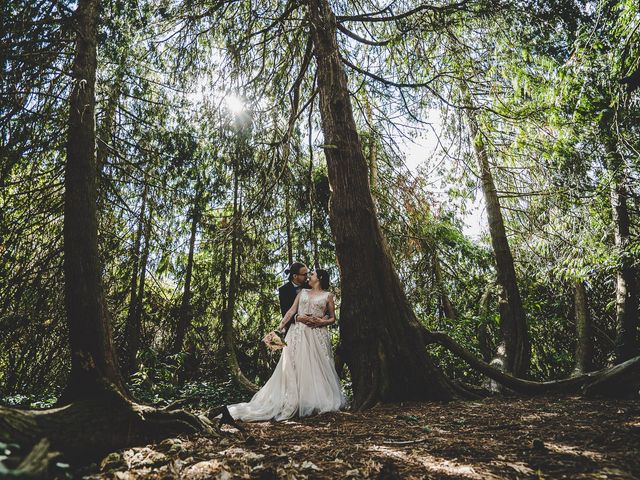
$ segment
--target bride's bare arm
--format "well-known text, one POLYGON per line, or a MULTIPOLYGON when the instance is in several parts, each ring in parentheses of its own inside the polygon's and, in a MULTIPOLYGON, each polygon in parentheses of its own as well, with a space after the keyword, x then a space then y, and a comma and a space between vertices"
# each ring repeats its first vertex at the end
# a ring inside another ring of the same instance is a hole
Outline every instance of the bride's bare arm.
POLYGON ((299 292, 296 297, 292 306, 286 313, 281 322, 280 321, 279 330, 281 331, 284 329, 298 309, 299 300, 301 291, 299 292))
POLYGON ((327 301, 328 315, 328 319, 326 315, 323 319, 317 318, 316 325, 320 327, 330 325, 336 322, 335 315, 335 309, 334 296, 333 294, 329 294, 327 301))

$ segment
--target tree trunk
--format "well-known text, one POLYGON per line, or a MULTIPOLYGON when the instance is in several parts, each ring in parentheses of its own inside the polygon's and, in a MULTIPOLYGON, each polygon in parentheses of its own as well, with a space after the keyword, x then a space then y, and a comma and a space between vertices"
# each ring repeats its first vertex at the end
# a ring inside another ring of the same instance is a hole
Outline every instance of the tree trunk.
POLYGON ((172 352, 177 353, 181 352, 183 348, 185 338, 191 326, 193 313, 191 303, 191 286, 194 263, 195 243, 198 225, 201 213, 200 196, 200 191, 198 186, 193 202, 191 210, 191 223, 187 264, 185 274, 185 282, 179 311, 175 337, 172 352))
POLYGON ((489 162, 488 154, 478 122, 476 111, 469 91, 463 82, 461 85, 467 121, 475 154, 479 165, 482 188, 484 195, 491 239, 496 261, 497 282, 501 289, 499 304, 501 323, 501 332, 506 362, 505 369, 516 376, 524 376, 528 371, 530 359, 530 342, 527 329, 526 319, 518 287, 512 254, 507 237, 499 200, 489 162))
POLYGON ((230 372, 237 383, 247 391, 255 393, 258 389, 242 372, 236 355, 233 324, 233 319, 235 315, 235 303, 237 291, 237 283, 239 272, 238 263, 239 237, 241 216, 239 213, 239 184, 237 171, 234 171, 234 186, 232 232, 231 255, 231 263, 229 271, 229 284, 227 294, 226 308, 223 309, 222 316, 223 338, 226 354, 227 362, 230 372))
POLYGON ((293 245, 291 223, 290 192, 285 189, 284 196, 285 194, 285 213, 286 235, 286 242, 288 263, 289 267, 293 262, 293 245))
POLYGON ((438 290, 439 295, 443 311, 446 318, 450 320, 456 320, 457 316, 455 309, 448 296, 444 284, 442 277, 442 273, 440 263, 438 257, 434 253, 433 260, 434 274, 436 286, 438 290))
POLYGON ((93 460, 110 451, 145 443, 178 433, 191 433, 202 430, 212 431, 209 422, 183 411, 170 412, 134 404, 129 400, 117 367, 108 318, 104 305, 98 256, 96 209, 95 86, 97 29, 99 0, 79 0, 75 14, 76 50, 73 66, 73 85, 70 98, 69 125, 65 173, 64 252, 65 295, 71 352, 71 372, 59 404, 71 403, 62 407, 43 411, 20 411, 0 407, 0 442, 16 442, 25 447, 32 447, 46 437, 51 443, 52 449, 64 452, 69 459, 93 460))
POLYGON ((142 298, 138 296, 138 276, 140 272, 141 247, 146 215, 146 206, 148 187, 146 182, 143 189, 138 225, 132 253, 132 273, 130 287, 130 299, 128 313, 125 328, 125 353, 122 368, 124 375, 129 376, 137 370, 137 354, 139 349, 140 339, 140 317, 139 312, 141 309, 142 298))
POLYGON ((325 151, 331 192, 329 219, 334 239, 341 278, 342 296, 340 330, 347 364, 352 376, 354 392, 353 408, 360 409, 372 406, 379 401, 397 401, 411 399, 450 399, 456 395, 456 387, 433 363, 420 340, 420 327, 403 291, 376 216, 368 178, 368 167, 357 132, 347 85, 347 80, 341 61, 336 38, 336 20, 327 0, 308 0, 309 16, 314 44, 325 151))
POLYGON ((73 65, 73 83, 70 100, 67 158, 65 170, 64 243, 65 301, 69 326, 70 345, 72 356, 70 376, 62 398, 66 401, 93 396, 100 390, 102 382, 106 380, 122 392, 125 392, 117 366, 110 325, 105 314, 97 242, 95 101, 96 49, 99 0, 80 0, 75 16, 77 36, 75 57, 73 65))
POLYGON ((125 72, 125 65, 127 58, 120 59, 120 64, 116 69, 114 81, 107 97, 103 118, 99 129, 97 141, 97 166, 99 172, 107 159, 111 145, 110 144, 114 138, 116 130, 116 112, 120 101, 125 72))
POLYGON ((614 234, 615 249, 618 257, 618 268, 616 274, 616 314, 617 324, 616 347, 616 359, 618 363, 638 355, 638 327, 639 285, 634 271, 633 258, 629 250, 630 240, 630 221, 628 207, 628 198, 629 194, 626 184, 626 180, 624 159, 618 151, 615 138, 615 133, 610 131, 608 126, 602 129, 605 140, 605 164, 610 176, 610 200, 614 234))
POLYGON ((579 375, 593 370, 593 349, 592 326, 591 317, 589 313, 586 289, 583 281, 576 281, 574 287, 575 320, 576 324, 576 342, 574 375, 579 375))

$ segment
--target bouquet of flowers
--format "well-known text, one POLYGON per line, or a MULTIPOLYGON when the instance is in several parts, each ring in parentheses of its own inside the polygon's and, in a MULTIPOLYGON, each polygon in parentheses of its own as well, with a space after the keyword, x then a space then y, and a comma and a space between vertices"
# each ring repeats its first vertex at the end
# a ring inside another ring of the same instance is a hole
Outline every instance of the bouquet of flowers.
POLYGON ((286 343, 276 331, 270 331, 262 340, 270 351, 275 351, 279 350, 283 348, 287 345, 286 343))

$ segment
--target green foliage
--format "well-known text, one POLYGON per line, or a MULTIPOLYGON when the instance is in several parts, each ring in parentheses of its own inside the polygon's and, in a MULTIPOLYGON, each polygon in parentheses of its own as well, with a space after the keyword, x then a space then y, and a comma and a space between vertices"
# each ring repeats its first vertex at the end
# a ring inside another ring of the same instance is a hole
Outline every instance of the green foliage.
MULTIPOLYGON (((488 236, 466 236, 464 224, 480 193, 472 146, 479 141, 489 152, 532 339, 534 379, 558 378, 571 372, 574 343, 573 283, 585 281, 595 328, 596 364, 610 363, 615 333, 614 273, 626 262, 640 268, 638 94, 628 95, 618 81, 638 68, 638 3, 630 1, 531 0, 504 5, 463 2, 437 14, 430 10, 397 22, 342 22, 361 37, 389 40, 383 45, 364 44, 340 33, 343 57, 361 70, 346 69, 365 157, 376 161, 378 172, 373 192, 378 216, 403 285, 419 320, 432 329, 443 330, 477 355, 494 354, 500 336, 493 252, 488 236), (440 148, 419 169, 407 170, 398 137, 420 137, 434 111, 441 111, 440 148), (618 180, 629 186, 630 242, 622 249, 615 249, 609 185, 618 180), (461 106, 463 83, 476 103, 481 135, 470 140, 461 106), (605 148, 613 141, 622 160, 615 165, 605 148), (445 299, 454 306, 456 319, 445 316, 445 299), (480 345, 480 332, 487 332, 487 345, 480 345)), ((301 24, 304 6, 295 2, 232 2, 217 10, 217 2, 160 2, 119 0, 103 2, 98 72, 99 239, 105 297, 119 354, 124 355, 128 340, 126 327, 137 301, 141 309, 139 369, 129 380, 132 393, 141 401, 161 405, 186 396, 202 407, 247 398, 230 379, 221 337, 221 315, 228 301, 230 275, 236 274, 235 344, 241 369, 249 379, 261 384, 276 363, 258 340, 280 320, 276 296, 291 249, 293 259, 330 269, 340 302, 340 282, 328 216, 331 195, 324 157, 313 65, 303 72, 309 30, 301 24), (190 231, 194 216, 197 221, 188 309, 192 319, 183 354, 170 354, 186 286, 190 231), (238 272, 230 272, 231 235, 238 235, 238 272), (234 114, 224 101, 232 93, 245 105, 234 114), (235 179, 238 184, 238 228, 234 229, 233 200, 235 179)), ((68 92, 72 2, 33 3, 15 2, 0 39, 2 50, 13 52, 3 65, 0 136, 0 392, 6 404, 37 408, 50 405, 65 381, 69 365, 62 278, 64 135, 68 92)), ((450 376, 479 384, 481 378, 450 353, 434 347, 433 355, 450 376)), ((364 13, 351 1, 333 5, 340 15, 364 13)), ((419 2, 402 0, 393 9, 407 12, 419 2)), ((382 10, 382 2, 372 2, 368 11, 382 10)))

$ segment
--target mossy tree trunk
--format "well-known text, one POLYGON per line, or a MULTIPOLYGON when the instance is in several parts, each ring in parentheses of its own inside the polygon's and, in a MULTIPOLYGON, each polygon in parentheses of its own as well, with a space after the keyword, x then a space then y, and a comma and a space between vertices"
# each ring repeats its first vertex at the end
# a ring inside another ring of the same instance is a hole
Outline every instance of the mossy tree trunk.
POLYGON ((64 245, 65 301, 69 326, 69 335, 72 359, 70 376, 62 398, 67 401, 94 396, 98 392, 102 392, 103 382, 108 382, 124 394, 125 389, 117 366, 110 325, 105 312, 97 243, 97 186, 95 106, 95 85, 97 60, 96 49, 99 7, 99 0, 81 0, 78 5, 75 17, 75 25, 77 34, 75 59, 73 63, 66 165, 65 170, 64 245))
POLYGON ((631 222, 629 211, 629 192, 626 175, 626 167, 624 159, 618 150, 613 121, 609 116, 605 116, 600 127, 604 142, 605 152, 604 162, 610 178, 610 205, 613 225, 615 250, 617 255, 617 266, 615 284, 617 332, 616 339, 616 361, 620 363, 638 355, 638 315, 640 288, 638 281, 637 273, 630 250, 631 236, 630 226, 631 222))
POLYGON ((434 364, 424 347, 419 335, 420 327, 403 290, 377 219, 369 183, 369 170, 356 129, 346 77, 341 60, 336 37, 336 20, 327 0, 308 0, 308 17, 311 27, 317 71, 322 127, 331 194, 329 218, 341 276, 342 291, 340 329, 346 362, 350 370, 353 382, 355 408, 367 408, 380 401, 396 401, 410 399, 449 399, 456 396, 457 388, 434 364))
POLYGON ((476 107, 466 85, 461 84, 462 94, 465 107, 465 112, 475 155, 478 163, 482 188, 484 195, 489 226, 489 230, 496 263, 497 282, 500 288, 499 298, 500 326, 503 344, 499 351, 504 351, 505 361, 504 369, 516 376, 524 376, 529 368, 531 350, 525 313, 518 287, 512 252, 509 244, 499 199, 489 160, 489 155, 479 123, 476 107))

